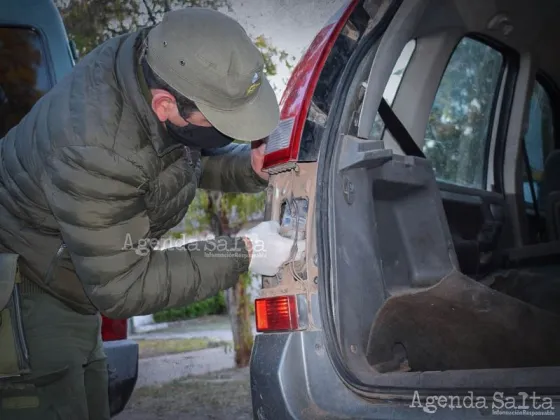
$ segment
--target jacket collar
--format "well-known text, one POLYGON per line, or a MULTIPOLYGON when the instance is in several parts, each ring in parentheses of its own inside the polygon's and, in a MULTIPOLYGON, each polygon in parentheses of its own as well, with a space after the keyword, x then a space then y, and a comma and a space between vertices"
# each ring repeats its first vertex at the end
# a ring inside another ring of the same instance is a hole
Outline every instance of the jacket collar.
POLYGON ((141 127, 151 142, 158 156, 162 156, 167 153, 182 146, 173 140, 167 133, 163 124, 159 121, 154 113, 148 100, 150 94, 141 70, 140 59, 142 53, 145 46, 145 39, 149 29, 143 29, 139 31, 126 36, 117 54, 116 61, 116 77, 126 103, 133 108, 138 119, 141 127))

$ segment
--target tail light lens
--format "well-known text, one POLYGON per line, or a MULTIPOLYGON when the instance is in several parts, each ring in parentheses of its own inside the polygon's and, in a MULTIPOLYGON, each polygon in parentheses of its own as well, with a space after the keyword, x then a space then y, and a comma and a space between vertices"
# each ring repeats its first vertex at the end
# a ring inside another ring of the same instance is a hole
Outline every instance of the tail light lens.
POLYGON ((358 0, 352 0, 335 15, 316 36, 295 68, 283 94, 281 102, 280 121, 278 126, 268 139, 263 168, 267 170, 274 168, 271 172, 275 172, 285 167, 289 168, 297 161, 302 135, 313 94, 323 68, 330 52, 345 23, 357 4, 358 0))
POLYGON ((289 295, 285 296, 279 296, 255 299, 255 310, 256 326, 257 332, 270 332, 293 331, 302 329, 307 327, 307 323, 306 300, 304 295, 289 295))
POLYGON ((127 319, 121 320, 116 320, 107 318, 103 316, 102 319, 102 333, 101 331, 103 341, 113 341, 126 339, 128 334, 128 330, 127 319))

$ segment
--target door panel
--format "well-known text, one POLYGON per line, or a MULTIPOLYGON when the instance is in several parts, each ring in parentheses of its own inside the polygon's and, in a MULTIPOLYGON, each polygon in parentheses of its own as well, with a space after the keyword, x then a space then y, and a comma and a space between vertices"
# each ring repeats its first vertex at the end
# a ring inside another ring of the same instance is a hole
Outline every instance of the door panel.
POLYGON ((499 262, 499 252, 498 246, 504 223, 504 198, 499 194, 463 188, 439 182, 439 187, 447 220, 451 234, 460 269, 463 273, 475 278, 481 277, 494 269, 499 262))

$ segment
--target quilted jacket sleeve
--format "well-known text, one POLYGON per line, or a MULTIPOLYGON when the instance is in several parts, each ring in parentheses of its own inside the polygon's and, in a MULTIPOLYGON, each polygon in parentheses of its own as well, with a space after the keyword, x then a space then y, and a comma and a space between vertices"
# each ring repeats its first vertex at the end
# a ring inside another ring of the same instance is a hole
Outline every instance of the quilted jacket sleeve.
POLYGON ((249 144, 239 144, 233 143, 222 148, 202 151, 202 159, 203 171, 199 187, 203 189, 225 192, 250 193, 256 193, 265 189, 268 183, 259 176, 252 168, 250 155, 251 147, 249 144))
POLYGON ((178 249, 162 250, 148 250, 150 224, 144 202, 142 186, 144 182, 143 171, 133 163, 105 148, 72 146, 55 149, 47 160, 46 170, 42 177, 42 185, 50 208, 59 224, 61 233, 77 273, 91 302, 101 313, 114 318, 123 318, 156 312, 165 308, 180 306, 205 298, 234 285, 239 275, 248 270, 248 253, 242 240, 231 238, 217 238, 212 241, 198 242, 178 249))

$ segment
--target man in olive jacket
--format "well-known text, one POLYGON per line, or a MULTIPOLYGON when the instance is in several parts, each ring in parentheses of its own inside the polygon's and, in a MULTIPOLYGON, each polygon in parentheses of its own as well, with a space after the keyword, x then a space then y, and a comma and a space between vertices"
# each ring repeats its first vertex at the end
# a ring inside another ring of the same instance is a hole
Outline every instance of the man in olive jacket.
POLYGON ((168 13, 160 25, 106 41, 81 60, 72 72, 36 103, 27 116, 0 141, 0 242, 3 252, 19 253, 24 329, 30 355, 33 388, 21 392, 20 403, 4 404, 0 409, 0 419, 42 419, 105 420, 109 418, 106 363, 100 336, 100 313, 112 318, 126 318, 192 303, 235 285, 240 273, 248 271, 274 275, 290 255, 292 242, 280 236, 274 223, 264 223, 241 239, 223 238, 192 244, 188 248, 142 251, 139 245, 156 240, 182 220, 198 188, 235 192, 260 192, 268 183, 262 169, 263 149, 232 143, 233 139, 249 142, 265 139, 278 124, 279 111, 275 96, 263 73, 263 58, 239 24, 218 12, 193 7, 168 13), (255 240, 261 241, 265 251, 261 256, 254 253, 255 240))

